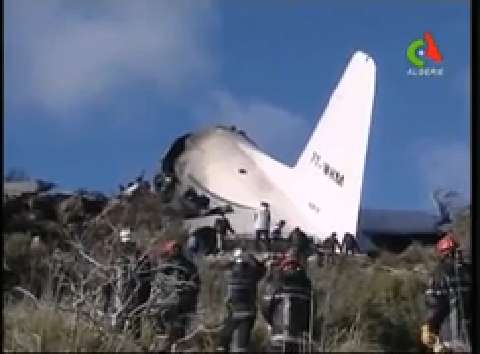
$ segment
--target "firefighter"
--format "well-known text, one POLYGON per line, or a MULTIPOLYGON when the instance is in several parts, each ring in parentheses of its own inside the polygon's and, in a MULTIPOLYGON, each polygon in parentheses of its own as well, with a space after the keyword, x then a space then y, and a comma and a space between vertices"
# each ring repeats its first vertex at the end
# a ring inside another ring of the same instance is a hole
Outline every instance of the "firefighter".
POLYGON ((269 249, 269 245, 270 241, 269 236, 270 226, 270 222, 271 218, 270 213, 269 204, 265 202, 260 202, 260 209, 257 210, 254 215, 255 231, 257 251, 259 248, 260 240, 264 237, 267 244, 267 249, 269 249))
POLYGON ((177 241, 171 240, 162 244, 160 250, 161 261, 157 272, 155 272, 152 287, 152 296, 156 296, 156 299, 151 299, 154 307, 158 308, 158 324, 161 331, 165 331, 167 335, 165 346, 168 350, 175 341, 185 336, 191 325, 191 319, 196 312, 197 302, 200 286, 200 279, 196 266, 183 255, 181 247, 177 241))
POLYGON ((287 253, 291 256, 295 256, 298 261, 304 266, 305 266, 310 246, 310 242, 307 236, 299 227, 295 227, 293 231, 289 234, 290 247, 287 253))
POLYGON ((227 318, 225 331, 223 335, 223 347, 228 349, 231 352, 248 352, 249 348, 250 336, 256 316, 256 305, 257 285, 260 280, 265 274, 265 266, 256 259, 252 254, 246 253, 238 247, 233 253, 234 257, 227 277, 227 296, 226 300, 228 317, 227 318))
POLYGON ((48 267, 46 261, 48 254, 47 246, 41 239, 39 235, 33 236, 30 245, 30 255, 29 259, 30 271, 30 284, 32 292, 37 298, 41 297, 44 287, 44 283, 42 280, 48 273, 48 267))
POLYGON ((232 233, 230 234, 235 234, 235 232, 226 216, 222 212, 221 217, 215 219, 214 226, 215 229, 217 234, 217 252, 222 252, 223 250, 225 239, 228 232, 232 233))
POLYGON ((187 256, 190 261, 195 262, 195 260, 198 254, 200 247, 198 237, 192 234, 187 239, 185 250, 185 252, 187 256))
POLYGON ((50 273, 52 276, 52 290, 54 298, 56 303, 60 303, 69 289, 69 283, 68 279, 70 274, 69 273, 65 263, 66 263, 67 253, 63 252, 60 248, 56 247, 53 251, 51 259, 51 264, 50 273))
POLYGON ((165 203, 169 203, 173 199, 175 192, 177 182, 176 178, 174 174, 168 174, 160 173, 155 176, 153 182, 154 190, 160 197, 161 201, 165 203))
POLYGON ((197 256, 201 255, 205 255, 214 254, 216 250, 217 242, 217 232, 214 227, 208 226, 201 226, 193 231, 187 240, 186 250, 189 255, 193 259, 197 256))
POLYGON ((308 341, 308 335, 311 329, 310 321, 313 310, 313 304, 311 294, 311 282, 307 276, 305 270, 295 257, 287 256, 280 261, 278 272, 270 277, 266 290, 262 299, 262 313, 267 323, 271 326, 270 347, 271 351, 278 352, 299 352, 305 350, 310 344, 308 341))
POLYGON ((421 328, 421 341, 428 348, 434 352, 466 352, 471 350, 470 343, 471 300, 470 296, 471 286, 471 279, 470 266, 463 258, 453 234, 450 232, 438 241, 436 249, 440 257, 440 261, 432 273, 425 294, 425 299, 427 307, 427 313, 424 323, 421 328))
POLYGON ((128 228, 120 230, 120 244, 119 255, 115 261, 113 269, 114 271, 113 282, 106 285, 104 292, 106 299, 104 306, 104 312, 110 314, 112 327, 122 330, 127 329, 132 330, 135 338, 139 338, 141 334, 141 319, 140 314, 135 310, 147 301, 150 295, 151 287, 151 282, 150 271, 151 265, 146 257, 142 257, 141 250, 137 247, 137 243, 132 238, 132 231, 128 228))

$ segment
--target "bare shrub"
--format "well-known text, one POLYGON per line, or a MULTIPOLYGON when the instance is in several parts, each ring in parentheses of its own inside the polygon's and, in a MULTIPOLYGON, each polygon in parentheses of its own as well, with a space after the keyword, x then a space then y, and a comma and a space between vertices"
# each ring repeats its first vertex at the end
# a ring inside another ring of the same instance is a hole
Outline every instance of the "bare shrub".
MULTIPOLYGON (((161 241, 174 239, 183 245, 189 234, 178 215, 164 215, 164 207, 152 194, 137 195, 129 201, 111 203, 101 215, 85 223, 83 231, 73 230, 55 231, 62 236, 61 261, 55 260, 50 243, 45 249, 32 250, 29 233, 3 235, 5 261, 11 273, 17 276, 4 296, 4 349, 11 351, 151 351, 158 349, 160 340, 151 318, 142 312, 142 336, 135 340, 129 331, 115 331, 107 326, 101 315, 101 287, 115 278, 111 267, 119 251, 119 230, 127 226, 132 228, 139 248, 147 254, 161 241), (60 302, 54 287, 61 275, 65 285, 65 295, 60 302), (24 287, 25 293, 14 292, 13 285, 24 287)), ((365 257, 338 257, 335 266, 308 267, 313 286, 313 296, 317 305, 313 315, 313 350, 329 352, 374 351, 417 351, 417 335, 424 311, 423 292, 428 272, 437 261, 433 249, 415 244, 399 255, 383 253, 376 260, 365 257)), ((198 261, 201 284, 197 314, 193 326, 186 339, 177 343, 177 350, 215 351, 226 315, 224 267, 208 257, 198 261)), ((259 311, 252 335, 252 347, 256 352, 267 349, 269 328, 259 311)), ((470 220, 466 215, 456 226, 466 234, 470 220)), ((258 284, 260 297, 265 283, 258 284)))

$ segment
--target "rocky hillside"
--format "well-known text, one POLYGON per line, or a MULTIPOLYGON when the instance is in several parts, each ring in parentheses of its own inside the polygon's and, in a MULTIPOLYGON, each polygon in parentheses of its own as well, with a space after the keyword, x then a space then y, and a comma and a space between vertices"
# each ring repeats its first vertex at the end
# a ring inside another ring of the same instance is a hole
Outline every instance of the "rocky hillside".
MULTIPOLYGON (((40 215, 43 208, 31 202, 19 207, 13 208, 5 221, 9 227, 3 235, 4 255, 4 349, 10 351, 143 351, 156 350, 159 341, 148 318, 144 318, 141 338, 135 340, 128 331, 117 333, 107 327, 98 310, 98 290, 107 275, 101 267, 110 264, 116 256, 119 230, 130 227, 143 250, 147 250, 160 240, 176 239, 184 243, 188 232, 182 228, 180 218, 173 213, 151 192, 146 190, 127 198, 111 198, 95 210, 89 210, 87 199, 78 194, 56 201, 52 213, 40 215), (56 301, 52 285, 60 273, 68 275, 70 286, 67 296, 60 302, 56 301), (27 227, 22 224, 22 220, 31 220, 27 227)), ((416 351, 419 347, 417 336, 424 308, 422 295, 428 271, 433 267, 435 256, 432 249, 414 245, 401 254, 382 254, 377 258, 342 256, 335 265, 319 267, 313 259, 309 264, 308 271, 314 285, 315 309, 312 340, 316 351, 416 351)), ((176 346, 179 351, 188 350, 213 351, 216 347, 224 315, 224 274, 217 258, 208 256, 198 262, 202 285, 196 322, 198 328, 176 346)), ((268 333, 268 328, 259 312, 254 330, 253 345, 256 350, 265 349, 268 333)), ((466 212, 456 220, 456 228, 464 245, 469 243, 470 215, 466 212)))

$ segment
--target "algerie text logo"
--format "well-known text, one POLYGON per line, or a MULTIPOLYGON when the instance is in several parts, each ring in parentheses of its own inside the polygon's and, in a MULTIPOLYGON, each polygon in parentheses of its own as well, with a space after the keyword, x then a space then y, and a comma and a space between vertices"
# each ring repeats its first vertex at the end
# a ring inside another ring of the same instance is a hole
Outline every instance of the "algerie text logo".
POLYGON ((443 67, 439 68, 438 66, 432 67, 426 67, 426 62, 432 62, 436 64, 439 64, 443 62, 443 56, 431 33, 426 31, 423 38, 417 39, 411 42, 406 52, 407 60, 416 67, 408 69, 407 75, 414 76, 425 76, 436 75, 438 76, 443 75, 443 67))

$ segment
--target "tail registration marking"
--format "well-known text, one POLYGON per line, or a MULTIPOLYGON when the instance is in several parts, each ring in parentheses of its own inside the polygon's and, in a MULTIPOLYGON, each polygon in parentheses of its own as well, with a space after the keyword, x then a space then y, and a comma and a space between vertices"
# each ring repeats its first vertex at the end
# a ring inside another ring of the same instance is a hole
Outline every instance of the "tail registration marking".
POLYGON ((344 174, 343 174, 329 164, 330 163, 324 162, 322 164, 321 157, 318 153, 314 151, 310 160, 311 165, 312 164, 320 170, 323 171, 323 174, 328 177, 338 185, 338 186, 343 187, 344 179, 344 174))

